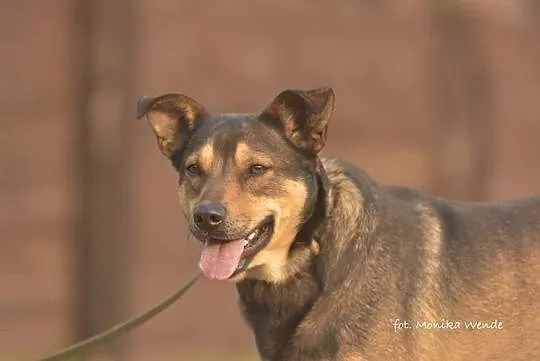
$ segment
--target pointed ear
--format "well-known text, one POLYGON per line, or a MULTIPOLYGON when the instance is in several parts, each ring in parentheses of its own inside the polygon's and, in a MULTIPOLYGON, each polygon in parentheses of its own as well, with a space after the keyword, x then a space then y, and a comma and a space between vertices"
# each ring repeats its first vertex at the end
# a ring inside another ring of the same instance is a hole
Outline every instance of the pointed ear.
POLYGON ((335 96, 334 91, 330 88, 321 88, 304 91, 298 90, 286 90, 280 93, 262 113, 263 118, 277 126, 284 131, 285 136, 291 141, 294 146, 316 157, 325 146, 328 122, 333 113, 335 105, 335 96))
POLYGON ((179 94, 166 94, 156 97, 141 97, 138 102, 137 107, 137 118, 146 117, 153 131, 157 138, 159 149, 166 157, 171 158, 177 151, 181 149, 194 127, 197 118, 204 113, 204 109, 194 100, 186 96, 179 94))

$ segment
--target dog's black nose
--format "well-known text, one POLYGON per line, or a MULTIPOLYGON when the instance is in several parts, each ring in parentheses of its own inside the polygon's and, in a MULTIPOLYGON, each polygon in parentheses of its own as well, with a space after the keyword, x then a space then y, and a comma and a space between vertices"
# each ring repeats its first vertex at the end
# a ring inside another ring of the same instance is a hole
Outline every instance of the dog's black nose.
POLYGON ((193 219, 198 228, 204 231, 210 231, 214 229, 218 226, 224 221, 226 213, 225 208, 221 204, 217 203, 201 203, 196 206, 193 213, 193 219))

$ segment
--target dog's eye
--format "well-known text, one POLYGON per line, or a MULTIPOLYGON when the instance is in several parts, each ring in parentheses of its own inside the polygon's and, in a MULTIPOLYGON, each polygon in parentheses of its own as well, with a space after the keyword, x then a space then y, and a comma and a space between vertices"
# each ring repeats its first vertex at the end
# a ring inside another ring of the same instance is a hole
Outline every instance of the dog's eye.
POLYGON ((248 175, 253 176, 257 176, 266 173, 269 168, 263 165, 259 164, 254 164, 248 168, 248 175))
POLYGON ((191 164, 186 167, 186 169, 189 174, 197 176, 202 174, 202 171, 201 167, 197 164, 191 164))

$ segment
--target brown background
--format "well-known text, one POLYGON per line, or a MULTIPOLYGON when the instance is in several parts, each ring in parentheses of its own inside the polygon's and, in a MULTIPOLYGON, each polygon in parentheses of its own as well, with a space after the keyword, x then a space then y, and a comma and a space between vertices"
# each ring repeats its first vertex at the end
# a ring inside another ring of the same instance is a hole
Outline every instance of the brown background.
MULTIPOLYGON (((461 8, 451 1, 278 1, 244 0, 214 1, 147 0, 114 2, 83 0, 16 1, 0 0, 0 319, 0 361, 42 356, 120 319, 136 313, 157 302, 197 271, 198 245, 188 238, 184 221, 175 200, 175 172, 160 155, 146 122, 134 120, 136 96, 174 91, 188 94, 215 112, 259 111, 283 88, 333 87, 337 95, 337 110, 330 127, 327 152, 357 163, 382 184, 404 184, 444 196, 471 200, 502 199, 539 192, 540 185, 540 19, 537 0, 465 1, 461 8), (84 53, 85 31, 93 31, 92 51, 84 53), (85 64, 95 65, 94 82, 85 82, 85 64), (98 156, 109 166, 83 162, 98 156), (102 199, 95 208, 84 208, 85 202, 102 199), (86 233, 87 241, 100 247, 80 248, 86 233), (93 285, 88 297, 80 297, 86 284, 93 285), (89 143, 84 143, 85 129, 93 134, 89 143), (91 266, 80 265, 88 251, 91 266), (92 193, 84 180, 93 179, 92 193), (93 28, 82 26, 89 18, 93 28)), ((124 360, 223 360, 255 356, 254 342, 236 307, 236 295, 232 285, 202 281, 173 308, 124 339, 124 360)), ((112 349, 109 359, 121 359, 112 349)))

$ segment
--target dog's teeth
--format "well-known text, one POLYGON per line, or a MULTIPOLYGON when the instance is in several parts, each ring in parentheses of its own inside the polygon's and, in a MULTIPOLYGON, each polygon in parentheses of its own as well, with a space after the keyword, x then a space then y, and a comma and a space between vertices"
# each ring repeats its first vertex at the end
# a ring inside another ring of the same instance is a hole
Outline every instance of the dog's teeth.
POLYGON ((252 240, 254 239, 256 235, 256 231, 253 232, 246 238, 251 241, 252 240))
POLYGON ((246 247, 249 243, 247 239, 245 239, 243 243, 243 246, 246 247))

